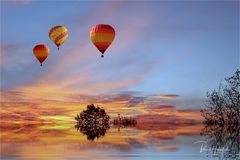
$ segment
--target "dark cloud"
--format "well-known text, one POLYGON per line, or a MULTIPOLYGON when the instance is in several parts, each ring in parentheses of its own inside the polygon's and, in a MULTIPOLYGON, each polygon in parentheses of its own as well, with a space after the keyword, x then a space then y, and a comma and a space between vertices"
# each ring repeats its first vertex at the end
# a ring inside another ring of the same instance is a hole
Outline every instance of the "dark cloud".
POLYGON ((133 97, 129 100, 128 105, 128 107, 132 107, 136 106, 142 102, 146 99, 148 98, 146 97, 133 97))
POLYGON ((172 109, 176 108, 176 106, 171 104, 162 104, 155 106, 154 106, 146 109, 151 110, 155 110, 168 109, 172 109))
POLYGON ((180 99, 173 101, 172 100, 172 104, 176 104, 175 105, 179 107, 177 108, 186 109, 195 109, 202 108, 205 102, 205 99, 203 98, 192 98, 190 99, 180 99))
POLYGON ((185 118, 174 115, 168 115, 152 114, 147 114, 143 115, 138 115, 134 117, 136 118, 138 123, 150 123, 148 124, 156 123, 161 124, 159 123, 166 124, 179 124, 177 125, 181 124, 183 125, 188 124, 192 124, 197 123, 197 121, 190 119, 185 118))
POLYGON ((135 93, 139 93, 137 92, 122 92, 118 94, 108 95, 91 96, 83 95, 75 95, 69 96, 75 101, 91 103, 111 103, 125 101, 123 102, 128 101, 126 105, 126 106, 131 107, 133 107, 139 104, 149 98, 142 96, 135 96, 135 93))
POLYGON ((135 148, 141 148, 145 147, 145 144, 133 138, 129 138, 125 140, 130 144, 128 145, 130 145, 134 147, 135 148))
POLYGON ((185 112, 183 113, 192 112, 199 112, 201 110, 199 109, 181 109, 177 111, 181 112, 185 112))

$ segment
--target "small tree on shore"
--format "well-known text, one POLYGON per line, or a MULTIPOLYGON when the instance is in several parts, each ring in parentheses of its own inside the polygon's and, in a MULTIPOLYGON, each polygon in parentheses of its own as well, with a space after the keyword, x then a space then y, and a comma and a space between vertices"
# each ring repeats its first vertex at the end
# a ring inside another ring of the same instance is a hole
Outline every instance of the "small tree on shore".
POLYGON ((98 138, 105 135, 106 131, 110 128, 109 123, 109 119, 111 118, 107 114, 104 109, 94 105, 95 104, 89 104, 91 105, 87 105, 87 109, 85 110, 84 110, 75 117, 76 123, 75 128, 79 131, 81 132, 85 135, 87 135, 87 139, 89 140, 93 140, 96 138, 98 138))
POLYGON ((202 109, 201 112, 202 115, 205 119, 204 123, 209 124, 221 124, 219 125, 228 124, 240 124, 240 70, 237 70, 234 74, 234 75, 228 78, 225 78, 225 83, 220 85, 218 89, 213 91, 209 93, 207 93, 207 100, 205 105, 205 109, 202 109))

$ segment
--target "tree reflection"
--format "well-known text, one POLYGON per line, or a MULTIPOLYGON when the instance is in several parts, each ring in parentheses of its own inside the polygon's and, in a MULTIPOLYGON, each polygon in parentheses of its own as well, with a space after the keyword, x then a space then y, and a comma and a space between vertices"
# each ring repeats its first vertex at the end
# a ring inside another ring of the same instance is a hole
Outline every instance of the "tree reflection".
POLYGON ((206 125, 200 134, 206 138, 207 146, 207 150, 208 148, 207 154, 210 154, 219 157, 219 159, 226 159, 224 160, 231 159, 239 159, 240 145, 240 126, 236 125, 206 125))
POLYGON ((109 117, 103 108, 97 107, 99 106, 95 107, 92 103, 91 105, 88 105, 86 110, 83 111, 75 117, 75 119, 77 122, 77 124, 75 126, 76 129, 85 135, 87 135, 87 139, 92 141, 96 138, 98 138, 104 136, 107 130, 110 128, 109 123, 109 117))
POLYGON ((206 137, 207 141, 207 152, 210 152, 215 155, 219 155, 221 152, 220 159, 239 159, 240 137, 239 133, 240 131, 240 74, 240 70, 237 70, 234 75, 230 77, 225 79, 224 85, 220 83, 219 89, 214 91, 207 94, 206 108, 201 110, 201 113, 204 118, 205 128, 203 129, 201 134, 206 137))

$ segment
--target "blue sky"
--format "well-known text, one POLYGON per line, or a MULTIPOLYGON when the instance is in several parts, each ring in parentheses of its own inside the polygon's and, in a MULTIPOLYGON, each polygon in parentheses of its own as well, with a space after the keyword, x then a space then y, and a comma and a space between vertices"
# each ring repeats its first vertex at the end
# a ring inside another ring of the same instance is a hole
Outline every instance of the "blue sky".
POLYGON ((51 87, 63 90, 76 90, 80 93, 87 94, 108 94, 125 91, 137 91, 147 95, 158 94, 177 94, 183 98, 196 99, 205 97, 207 91, 215 89, 223 78, 232 75, 239 66, 239 1, 200 1, 196 2, 184 1, 179 2, 175 1, 129 2, 85 1, 40 1, 22 0, 20 1, 1 1, 1 89, 9 89, 51 87), (107 51, 105 58, 101 59, 98 51, 89 40, 89 32, 92 26, 101 23, 111 24, 116 30, 116 37, 113 43, 107 51), (65 25, 69 31, 69 39, 64 43, 59 52, 48 37, 48 30, 55 25, 65 25), (39 43, 43 43, 49 46, 51 53, 41 68, 33 55, 32 48, 39 43))

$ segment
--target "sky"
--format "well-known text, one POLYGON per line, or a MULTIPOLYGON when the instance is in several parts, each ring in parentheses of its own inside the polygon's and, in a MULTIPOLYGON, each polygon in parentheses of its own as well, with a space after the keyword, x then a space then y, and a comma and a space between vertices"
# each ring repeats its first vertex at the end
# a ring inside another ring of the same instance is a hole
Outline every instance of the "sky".
POLYGON ((110 101, 119 104, 119 99, 127 101, 124 105, 132 109, 132 106, 137 106, 140 113, 148 111, 149 106, 155 108, 163 108, 170 103, 175 106, 171 108, 176 112, 186 112, 191 109, 200 109, 203 105, 206 96, 206 92, 215 89, 224 78, 232 75, 239 66, 239 1, 149 1, 140 1, 58 1, 51 1, 13 0, 9 1, 1 0, 1 7, 1 98, 2 106, 14 103, 27 103, 26 107, 33 103, 54 102, 58 103, 97 102, 103 104, 110 101), (89 32, 92 26, 101 23, 110 24, 116 30, 116 36, 112 44, 105 53, 105 58, 100 58, 101 54, 90 41, 89 32), (56 25, 64 25, 69 31, 69 39, 58 50, 48 37, 49 30, 56 25), (32 49, 36 44, 47 44, 50 49, 50 55, 41 67, 35 58, 32 49))

